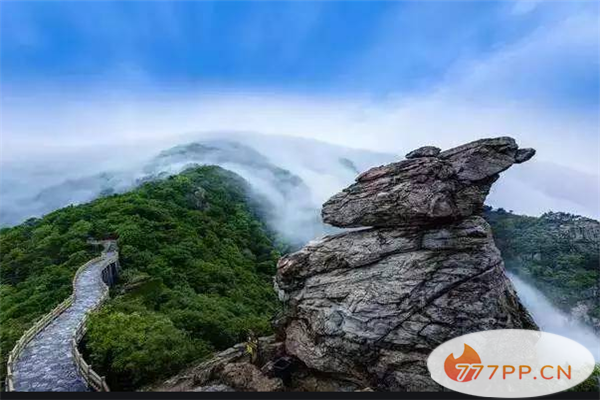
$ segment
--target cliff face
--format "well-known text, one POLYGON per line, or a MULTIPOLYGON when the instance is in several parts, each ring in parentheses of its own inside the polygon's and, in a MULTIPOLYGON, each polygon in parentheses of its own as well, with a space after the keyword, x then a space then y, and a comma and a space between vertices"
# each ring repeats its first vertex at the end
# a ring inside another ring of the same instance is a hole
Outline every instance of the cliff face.
POLYGON ((501 172, 532 157, 535 150, 519 149, 513 138, 502 137, 476 141, 444 152, 429 146, 408 153, 406 160, 371 169, 358 176, 355 183, 325 203, 322 212, 324 221, 340 228, 361 228, 313 241, 299 251, 280 259, 274 285, 285 310, 275 323, 278 335, 258 342, 258 357, 245 355, 241 345, 161 385, 160 390, 259 390, 266 387, 289 390, 374 390, 408 391, 442 390, 431 378, 426 368, 426 359, 435 347, 452 338, 476 331, 507 328, 538 329, 531 317, 521 304, 505 272, 501 256, 493 241, 490 226, 481 216, 486 195, 501 172))
POLYGON ((531 149, 519 149, 513 139, 504 137, 476 141, 444 152, 428 147, 410 152, 406 160, 369 170, 358 177, 355 183, 325 203, 322 214, 325 221, 339 227, 369 227, 332 236, 311 243, 299 251, 280 259, 275 285, 287 311, 278 328, 285 339, 285 352, 296 357, 313 370, 346 376, 365 385, 382 390, 438 390, 426 369, 426 359, 431 351, 444 341, 474 331, 509 328, 537 329, 529 314, 523 307, 506 275, 500 254, 493 241, 490 227, 480 215, 486 195, 499 174, 513 165, 528 160, 535 152, 531 149))

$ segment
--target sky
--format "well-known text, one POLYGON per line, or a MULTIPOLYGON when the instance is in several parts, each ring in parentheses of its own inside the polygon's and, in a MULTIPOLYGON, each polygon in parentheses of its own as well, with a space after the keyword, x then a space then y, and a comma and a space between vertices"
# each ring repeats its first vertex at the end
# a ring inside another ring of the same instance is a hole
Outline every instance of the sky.
POLYGON ((522 145, 539 150, 534 161, 523 166, 513 184, 505 186, 504 197, 518 196, 525 182, 545 193, 537 205, 531 201, 521 211, 534 214, 556 207, 590 216, 600 216, 598 188, 599 163, 600 49, 599 3, 594 1, 322 1, 318 2, 230 1, 1 1, 0 6, 0 153, 3 163, 37 163, 49 154, 75 153, 100 146, 116 145, 136 151, 154 142, 157 148, 190 132, 219 131, 245 131, 312 138, 351 147, 403 154, 416 147, 430 144, 445 148, 483 137, 510 135, 522 145), (547 197, 563 198, 552 204, 547 197))

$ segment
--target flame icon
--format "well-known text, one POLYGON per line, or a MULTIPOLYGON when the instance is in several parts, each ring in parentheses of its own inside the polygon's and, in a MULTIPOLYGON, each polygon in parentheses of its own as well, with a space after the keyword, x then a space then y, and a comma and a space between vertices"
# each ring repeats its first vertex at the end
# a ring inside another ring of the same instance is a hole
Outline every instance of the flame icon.
POLYGON ((465 378, 459 379, 459 375, 464 371, 456 367, 457 364, 481 364, 481 360, 477 352, 471 347, 464 343, 464 349, 463 353, 459 358, 455 359, 453 354, 450 354, 446 359, 444 363, 444 369, 448 377, 455 381, 464 382, 470 381, 473 377, 476 371, 474 369, 470 369, 464 377, 465 378))

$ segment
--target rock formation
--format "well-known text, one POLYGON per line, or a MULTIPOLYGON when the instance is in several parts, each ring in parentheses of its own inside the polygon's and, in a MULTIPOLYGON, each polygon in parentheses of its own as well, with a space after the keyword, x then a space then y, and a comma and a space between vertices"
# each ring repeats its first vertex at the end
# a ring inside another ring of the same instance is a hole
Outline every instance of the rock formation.
MULTIPOLYGON (((325 222, 341 228, 363 228, 325 237, 280 260, 274 285, 284 305, 283 315, 276 320, 277 338, 268 343, 280 349, 262 368, 264 374, 273 376, 269 366, 283 358, 292 361, 294 373, 283 382, 286 390, 332 390, 361 390, 420 391, 441 389, 430 377, 426 367, 426 358, 435 347, 452 338, 475 331, 508 328, 538 329, 529 314, 521 304, 505 272, 500 254, 494 243, 490 227, 480 215, 487 193, 501 172, 532 157, 536 151, 529 149, 520 149, 511 137, 480 140, 442 152, 436 147, 423 147, 408 154, 406 160, 370 169, 358 176, 355 183, 325 203, 321 212, 325 222)), ((231 368, 223 361, 218 368, 209 362, 210 378, 198 380, 199 372, 192 373, 197 386, 225 384, 237 390, 258 390, 256 369, 237 365, 231 368), (244 377, 231 377, 235 373, 241 373, 245 369, 244 377), (239 382, 256 382, 246 387, 239 382)), ((259 385, 280 388, 280 382, 268 381, 259 385)))
POLYGON ((426 359, 431 351, 444 341, 468 333, 483 330, 509 328, 537 329, 529 314, 523 307, 506 275, 500 254, 494 243, 489 226, 479 214, 491 186, 503 171, 534 156, 534 149, 520 149, 511 137, 480 140, 442 152, 428 146, 409 153, 407 160, 371 169, 358 176, 355 183, 325 203, 322 212, 324 221, 339 227, 370 227, 323 238, 280 260, 275 286, 286 306, 286 314, 280 325, 286 351, 314 370, 351 377, 367 386, 381 390, 438 390, 426 369, 426 359))
POLYGON ((502 137, 493 139, 483 139, 442 152, 437 153, 438 148, 424 147, 407 154, 410 159, 371 169, 358 176, 355 183, 326 202, 323 207, 322 214, 324 222, 338 227, 395 226, 406 224, 421 225, 431 222, 436 223, 454 221, 480 213, 485 199, 491 186, 502 172, 514 164, 523 162, 531 158, 536 152, 532 149, 519 149, 513 138, 502 137))

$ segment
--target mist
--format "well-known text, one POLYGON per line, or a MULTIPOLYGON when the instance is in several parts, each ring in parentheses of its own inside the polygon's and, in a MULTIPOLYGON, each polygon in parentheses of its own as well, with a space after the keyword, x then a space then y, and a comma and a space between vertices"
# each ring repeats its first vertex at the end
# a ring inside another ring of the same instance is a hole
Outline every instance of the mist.
MULTIPOLYGON (((406 141, 416 143, 412 146, 390 143, 384 151, 373 151, 366 148, 351 147, 306 137, 257 133, 250 131, 219 130, 214 131, 141 137, 132 143, 126 140, 84 145, 73 144, 59 149, 59 140, 50 148, 34 146, 21 152, 13 151, 11 157, 2 159, 0 178, 0 224, 4 226, 17 224, 30 217, 38 217, 61 207, 90 201, 101 195, 124 192, 133 188, 142 181, 161 174, 175 174, 192 164, 212 164, 219 165, 240 175, 269 203, 271 227, 285 239, 299 245, 331 231, 320 222, 320 206, 331 196, 353 182, 358 174, 372 167, 403 159, 403 154, 423 144, 443 146, 444 137, 434 138, 407 135, 406 141), (189 155, 183 158, 161 157, 164 152, 176 146, 184 146, 191 143, 201 143, 221 149, 220 153, 189 155), (302 183, 296 187, 287 186, 285 194, 273 173, 274 167, 289 172, 302 183), (236 142, 240 147, 231 146, 236 142)), ((598 180, 596 175, 552 162, 543 160, 543 154, 529 162, 507 170, 493 187, 487 202, 491 205, 534 216, 550 210, 563 211, 598 218, 598 180)), ((381 148, 379 137, 373 137, 374 148, 381 148)))
MULTIPOLYGON (((407 152, 425 144, 447 148, 484 137, 508 135, 516 138, 521 147, 536 147, 537 153, 532 161, 507 170, 493 188, 488 200, 489 205, 512 210, 516 213, 537 216, 548 211, 564 211, 595 218, 600 216, 598 141, 594 121, 565 111, 552 113, 511 104, 479 105, 438 94, 411 98, 379 100, 357 97, 295 96, 278 93, 228 93, 197 95, 177 95, 148 92, 146 96, 111 96, 93 93, 67 96, 62 101, 50 92, 38 97, 23 96, 15 99, 3 99, 0 188, 0 214, 7 214, 6 209, 19 209, 23 217, 45 214, 52 208, 35 207, 28 211, 26 200, 47 187, 105 172, 124 172, 136 178, 143 165, 162 151, 179 144, 191 143, 204 136, 227 139, 235 132, 235 140, 243 140, 283 169, 290 169, 308 183, 317 208, 326 198, 350 183, 358 173, 369 167, 402 159, 407 152), (386 153, 387 157, 364 164, 350 176, 346 170, 336 172, 337 162, 322 151, 331 146, 375 153, 386 153), (301 145, 317 141, 319 145, 301 145), (329 175, 331 164, 336 166, 329 175)), ((93 199, 94 194, 90 192, 75 199, 76 203, 93 199)), ((252 175, 237 169, 248 180, 252 175)), ((53 205, 59 207, 70 203, 64 201, 53 205)), ((0 215, 0 223, 7 223, 6 218, 0 215)))
POLYGON ((80 204, 105 195, 125 192, 150 179, 160 179, 196 165, 218 165, 239 175, 250 185, 255 201, 261 202, 261 209, 269 211, 264 216, 270 229, 293 247, 298 247, 315 238, 334 231, 334 228, 325 226, 320 220, 320 205, 333 194, 351 183, 360 172, 372 167, 397 160, 397 155, 348 148, 310 139, 242 132, 221 132, 186 134, 179 145, 161 143, 165 148, 159 149, 147 143, 134 157, 128 157, 122 148, 114 151, 107 147, 87 153, 82 152, 71 154, 65 152, 53 162, 47 163, 48 158, 38 158, 36 163, 10 165, 0 177, 2 198, 0 206, 0 222, 5 226, 19 223, 30 217, 37 217, 70 204, 80 204), (96 164, 99 155, 105 155, 106 159, 96 164))
POLYGON ((593 354, 595 359, 600 362, 600 337, 589 327, 579 322, 554 306, 544 294, 533 286, 514 274, 508 273, 509 277, 513 283, 522 302, 531 313, 539 327, 543 331, 560 335, 571 339, 586 347, 593 354))
MULTIPOLYGON (((373 20, 358 8, 353 15, 361 22, 362 41, 345 34, 324 40, 319 27, 341 34, 351 27, 347 24, 337 25, 339 11, 308 7, 300 13, 293 7, 271 13, 264 9, 220 26, 173 18, 205 12, 180 2, 131 17, 115 3, 100 3, 92 18, 88 10, 68 3, 54 24, 34 3, 4 5, 14 10, 3 21, 4 69, 0 99, 0 210, 17 207, 23 215, 39 215, 50 210, 41 206, 27 210, 27 199, 52 186, 106 172, 128 175, 118 179, 119 191, 135 182, 146 163, 166 148, 192 142, 205 133, 227 139, 233 131, 242 139, 249 132, 292 140, 254 141, 251 146, 274 163, 306 180, 315 206, 353 180, 345 171, 328 173, 326 169, 338 163, 319 151, 329 145, 392 155, 383 161, 400 160, 408 152, 425 144, 448 148, 485 137, 513 136, 521 146, 537 149, 535 159, 506 171, 489 196, 488 204, 528 215, 539 215, 550 210, 570 212, 594 218, 600 217, 600 143, 598 105, 598 9, 591 4, 520 2, 494 4, 475 25, 469 12, 442 16, 428 7, 395 5, 381 10, 373 20), (204 62, 190 62, 189 55, 201 61, 213 59, 214 43, 218 43, 221 66, 211 71, 203 69, 204 62), (48 56, 55 69, 47 69, 34 56, 39 53, 48 56), (161 32, 155 37, 167 40, 167 49, 142 32, 161 32), (63 41, 65 34, 53 30, 60 25, 79 41, 63 41), (296 138, 319 141, 320 145, 303 147, 296 138), (165 56, 166 49, 177 59, 186 61, 178 64, 165 56), (348 52, 331 54, 332 43, 348 52)), ((95 190, 81 190, 75 202, 92 200, 95 190)), ((233 165, 248 180, 257 178, 233 165)))

